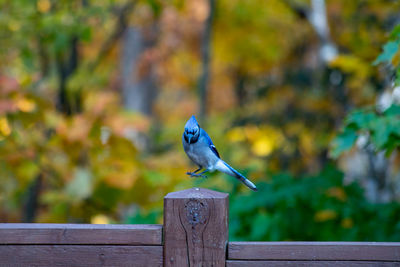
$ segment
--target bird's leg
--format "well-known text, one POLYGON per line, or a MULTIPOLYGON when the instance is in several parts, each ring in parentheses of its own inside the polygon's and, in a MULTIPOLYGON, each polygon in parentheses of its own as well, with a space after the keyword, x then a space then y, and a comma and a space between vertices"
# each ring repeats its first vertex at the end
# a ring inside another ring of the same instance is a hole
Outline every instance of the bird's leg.
POLYGON ((186 174, 191 176, 191 177, 195 176, 196 173, 202 169, 202 167, 199 167, 198 169, 192 172, 187 172, 186 174))
POLYGON ((192 173, 191 176, 192 177, 201 177, 206 178, 208 177, 204 175, 202 175, 210 170, 207 169, 202 172, 197 174, 196 173, 192 173))

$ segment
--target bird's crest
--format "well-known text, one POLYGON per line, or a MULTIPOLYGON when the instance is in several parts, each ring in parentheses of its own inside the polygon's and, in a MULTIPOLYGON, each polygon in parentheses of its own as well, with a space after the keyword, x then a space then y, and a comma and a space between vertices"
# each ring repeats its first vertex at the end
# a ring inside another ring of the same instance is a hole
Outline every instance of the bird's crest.
POLYGON ((185 126, 185 129, 192 129, 196 127, 196 126, 200 128, 200 127, 194 115, 192 115, 190 119, 187 122, 185 126))

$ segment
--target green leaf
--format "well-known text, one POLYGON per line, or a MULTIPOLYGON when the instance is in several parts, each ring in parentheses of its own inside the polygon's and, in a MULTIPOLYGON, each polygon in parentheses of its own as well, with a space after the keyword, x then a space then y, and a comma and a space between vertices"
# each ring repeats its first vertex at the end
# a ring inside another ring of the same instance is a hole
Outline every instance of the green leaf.
POLYGON ((392 127, 392 134, 398 136, 396 137, 400 137, 400 118, 397 116, 392 116, 391 115, 390 120, 392 127))
POLYGON ((380 118, 373 123, 372 128, 373 133, 372 134, 371 139, 378 149, 383 149, 385 144, 386 144, 390 135, 391 131, 391 130, 388 126, 385 120, 385 118, 380 118))
POLYGON ((400 106, 398 105, 392 105, 386 110, 385 110, 384 114, 387 115, 395 115, 400 116, 400 106))
POLYGON ((340 156, 343 152, 350 150, 357 138, 357 134, 355 130, 348 128, 346 128, 344 132, 336 137, 332 143, 332 148, 330 152, 331 157, 336 158, 340 156))
POLYGON ((391 154, 396 148, 400 147, 400 137, 398 136, 391 135, 389 138, 386 148, 386 150, 385 154, 387 157, 391 155, 391 154))
POLYGON ((392 40, 396 39, 400 37, 400 24, 398 25, 396 25, 392 31, 389 38, 392 40))
POLYGON ((391 41, 386 43, 383 47, 383 51, 377 58, 373 63, 373 65, 377 65, 381 63, 386 62, 391 63, 392 59, 396 53, 397 53, 399 48, 400 40, 394 40, 396 41, 391 41))
POLYGON ((395 85, 398 86, 400 85, 400 68, 397 68, 396 73, 395 81, 395 85))
POLYGON ((395 136, 399 136, 400 134, 400 121, 398 117, 396 116, 385 116, 375 121, 372 127, 373 134, 372 135, 372 140, 379 150, 380 149, 386 149, 390 146, 389 142, 390 138, 391 135, 395 136))
POLYGON ((377 119, 377 115, 376 114, 372 112, 367 112, 362 110, 358 110, 351 113, 346 120, 347 125, 348 124, 350 124, 354 123, 357 127, 357 128, 361 128, 370 127, 370 125, 373 121, 377 119))

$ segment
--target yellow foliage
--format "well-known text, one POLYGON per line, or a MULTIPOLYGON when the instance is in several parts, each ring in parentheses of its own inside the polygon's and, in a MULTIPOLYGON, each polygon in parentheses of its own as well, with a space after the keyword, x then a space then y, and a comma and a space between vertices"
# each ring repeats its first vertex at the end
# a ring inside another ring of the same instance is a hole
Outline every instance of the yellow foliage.
POLYGON ((50 10, 51 6, 50 0, 39 0, 37 3, 37 8, 39 12, 44 13, 48 12, 50 10))
POLYGON ((118 99, 116 94, 115 93, 107 92, 91 92, 87 93, 86 98, 84 104, 85 110, 96 116, 106 113, 111 111, 111 108, 114 108, 118 106, 118 99))
POLYGON ((248 140, 253 141, 258 138, 261 134, 259 128, 257 126, 251 125, 249 125, 245 127, 244 130, 245 135, 248 140))
POLYGON ((294 136, 299 134, 305 127, 304 123, 299 121, 294 121, 292 122, 288 122, 290 123, 285 124, 285 129, 288 135, 289 134, 290 136, 294 136))
POLYGON ((245 139, 245 134, 243 130, 243 128, 239 127, 233 127, 227 134, 227 138, 232 142, 237 142, 244 141, 245 139))
POLYGON ((334 219, 337 217, 337 212, 333 210, 325 209, 327 210, 322 210, 316 213, 314 217, 314 220, 318 222, 323 222, 334 219))
POLYGON ((343 188, 339 187, 332 187, 327 191, 327 195, 338 199, 342 201, 346 201, 347 197, 347 196, 343 188))
POLYGON ((132 187, 137 179, 137 174, 133 174, 127 173, 124 171, 119 172, 121 173, 115 172, 114 172, 109 175, 105 177, 105 182, 109 185, 116 188, 123 189, 128 189, 132 187))
POLYGON ((82 142, 86 140, 88 136, 91 126, 90 120, 89 120, 81 115, 76 115, 78 116, 73 117, 71 121, 65 122, 67 121, 63 121, 58 125, 57 130, 58 133, 66 137, 66 139, 70 142, 82 142))
POLYGON ((46 123, 49 127, 53 127, 55 128, 62 122, 63 118, 60 114, 55 112, 49 111, 48 111, 44 114, 44 118, 46 123))
POLYGON ((337 106, 329 99, 323 98, 317 95, 311 95, 307 96, 302 96, 302 101, 299 102, 298 105, 305 110, 312 112, 323 112, 323 111, 331 113, 338 113, 339 111, 337 106))
POLYGON ((11 128, 6 117, 0 117, 0 133, 1 133, 5 136, 6 136, 10 135, 11 131, 11 128))
POLYGON ((25 160, 16 165, 19 167, 15 169, 15 173, 18 178, 20 183, 25 184, 23 183, 28 183, 35 177, 36 177, 40 170, 39 166, 33 161, 29 160, 25 160))
POLYGON ((139 132, 143 133, 148 131, 151 123, 150 119, 145 116, 137 114, 125 114, 125 116, 115 116, 111 117, 105 121, 105 125, 109 126, 113 133, 121 137, 126 137, 128 133, 139 132))
POLYGON ((14 32, 18 31, 21 27, 21 25, 18 21, 14 20, 11 20, 8 25, 9 29, 14 32))
POLYGON ((356 73, 358 76, 365 77, 369 75, 371 68, 371 64, 368 63, 363 61, 362 59, 357 57, 353 55, 338 55, 330 64, 330 66, 339 68, 345 72, 350 73, 356 73))
POLYGON ((304 154, 308 155, 312 154, 316 152, 316 148, 315 143, 314 145, 315 140, 314 136, 309 132, 303 132, 300 136, 300 142, 301 150, 304 154))
POLYGON ((102 214, 98 214, 94 216, 91 219, 91 224, 109 224, 110 222, 110 220, 106 215, 102 214))
POLYGON ((352 219, 350 218, 346 218, 341 221, 341 226, 344 228, 352 228, 354 224, 352 219))
POLYGON ((372 98, 373 94, 369 88, 366 83, 372 72, 372 66, 369 62, 364 60, 361 58, 354 55, 341 55, 331 62, 331 67, 335 67, 338 68, 344 72, 350 74, 347 83, 349 89, 349 94, 355 103, 361 103, 368 100, 372 98))
POLYGON ((252 148, 252 152, 258 156, 265 156, 269 155, 272 151, 274 147, 274 145, 271 138, 268 138, 267 136, 263 136, 257 139, 256 139, 251 148, 252 148))
POLYGON ((275 149, 282 144, 284 138, 281 132, 277 129, 273 127, 265 125, 260 127, 250 125, 243 128, 244 136, 252 143, 251 148, 253 153, 258 156, 267 156, 275 149))
POLYGON ((29 99, 25 98, 22 98, 17 100, 16 105, 20 111, 25 112, 32 112, 36 107, 36 106, 35 102, 29 99))

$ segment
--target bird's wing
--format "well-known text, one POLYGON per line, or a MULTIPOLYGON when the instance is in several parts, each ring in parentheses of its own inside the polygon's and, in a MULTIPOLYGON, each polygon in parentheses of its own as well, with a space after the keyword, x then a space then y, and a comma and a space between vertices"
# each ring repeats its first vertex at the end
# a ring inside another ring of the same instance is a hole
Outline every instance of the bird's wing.
POLYGON ((218 158, 220 158, 220 156, 216 148, 208 134, 202 129, 201 128, 201 133, 205 138, 207 142, 209 147, 218 158))
POLYGON ((211 150, 215 153, 213 154, 216 154, 217 157, 220 158, 220 156, 215 146, 214 145, 210 145, 211 150))

